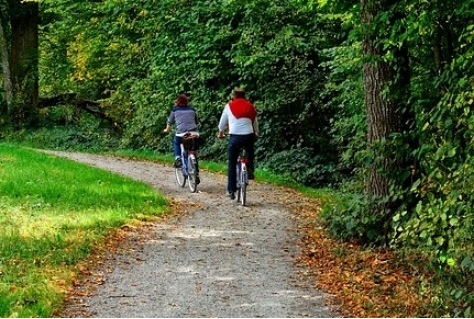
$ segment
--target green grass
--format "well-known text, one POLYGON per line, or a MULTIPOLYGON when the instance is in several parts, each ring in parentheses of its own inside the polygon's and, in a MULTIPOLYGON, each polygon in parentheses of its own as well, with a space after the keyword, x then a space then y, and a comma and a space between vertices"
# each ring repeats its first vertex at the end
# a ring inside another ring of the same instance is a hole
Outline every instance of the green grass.
POLYGON ((75 275, 75 265, 89 255, 93 248, 102 242, 107 234, 113 229, 138 220, 154 219, 167 212, 167 200, 150 186, 124 177, 64 159, 7 144, 0 144, 0 317, 51 317, 60 309, 67 287, 75 275))

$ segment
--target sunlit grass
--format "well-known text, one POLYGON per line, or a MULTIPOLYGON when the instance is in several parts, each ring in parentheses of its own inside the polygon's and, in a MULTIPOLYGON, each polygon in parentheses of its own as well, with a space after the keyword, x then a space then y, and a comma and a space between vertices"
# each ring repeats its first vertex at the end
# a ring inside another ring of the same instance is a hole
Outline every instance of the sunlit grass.
POLYGON ((110 231, 125 224, 140 220, 155 219, 167 211, 166 199, 149 186, 133 180, 68 160, 6 144, 0 144, 0 317, 51 317, 61 306, 65 293, 76 273, 75 266, 90 254, 94 247, 101 243, 110 231))

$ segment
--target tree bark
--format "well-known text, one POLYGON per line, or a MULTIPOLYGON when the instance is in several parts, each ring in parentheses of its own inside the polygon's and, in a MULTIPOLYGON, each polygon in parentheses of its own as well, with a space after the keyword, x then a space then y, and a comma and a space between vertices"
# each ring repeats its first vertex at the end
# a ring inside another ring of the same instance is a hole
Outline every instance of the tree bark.
MULTIPOLYGON (((369 147, 377 148, 377 143, 386 140, 391 132, 393 132, 394 124, 392 111, 396 107, 393 102, 388 101, 382 97, 382 92, 388 83, 390 76, 390 71, 386 63, 381 62, 377 64, 371 63, 365 63, 363 70, 364 78, 365 100, 367 113, 368 143, 369 147)), ((377 197, 384 197, 388 195, 388 176, 380 172, 375 165, 369 168, 366 189, 368 193, 377 197)), ((390 166, 390 159, 386 157, 383 152, 375 151, 376 157, 380 159, 380 163, 382 163, 382 168, 385 172, 390 166)))
MULTIPOLYGON (((368 139, 368 147, 374 150, 376 159, 375 164, 369 167, 366 183, 366 191, 371 197, 382 198, 389 196, 389 185, 390 179, 389 175, 383 172, 388 172, 390 167, 394 166, 393 159, 387 156, 386 152, 380 149, 379 144, 389 140, 390 134, 397 131, 400 127, 399 119, 396 114, 397 107, 396 100, 388 97, 388 93, 383 91, 388 89, 390 84, 395 78, 395 74, 393 69, 389 62, 383 60, 384 51, 374 43, 382 40, 378 35, 378 28, 381 26, 374 26, 374 17, 379 13, 389 10, 389 1, 379 0, 361 0, 361 18, 364 29, 363 50, 365 60, 363 68, 363 77, 367 115, 368 139)), ((390 205, 387 201, 383 201, 382 204, 378 204, 373 207, 374 213, 387 214, 390 205)))
POLYGON ((106 113, 101 111, 101 107, 99 102, 95 101, 88 100, 84 100, 79 98, 74 93, 66 94, 48 98, 44 98, 39 100, 38 107, 45 108, 50 107, 54 107, 60 105, 71 105, 76 107, 84 111, 97 117, 108 121, 112 128, 119 130, 122 129, 122 123, 118 120, 106 113))
POLYGON ((5 95, 6 105, 7 103, 7 108, 4 113, 2 109, 2 113, 10 114, 11 108, 13 98, 13 90, 11 78, 10 65, 10 59, 8 42, 7 38, 3 24, 3 19, 0 15, 0 46, 2 67, 3 77, 3 82, 5 95))
POLYGON ((17 14, 12 17, 11 24, 12 29, 11 56, 11 67, 12 81, 15 103, 15 117, 13 120, 20 124, 25 124, 25 121, 31 120, 32 115, 36 112, 36 106, 38 102, 38 36, 39 11, 38 3, 33 1, 15 3, 18 7, 17 14))

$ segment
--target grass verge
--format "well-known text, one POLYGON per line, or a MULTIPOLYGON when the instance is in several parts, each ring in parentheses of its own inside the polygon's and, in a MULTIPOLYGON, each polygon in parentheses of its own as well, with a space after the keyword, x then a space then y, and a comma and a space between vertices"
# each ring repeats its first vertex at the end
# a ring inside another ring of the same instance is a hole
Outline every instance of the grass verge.
POLYGON ((0 144, 0 235, 0 317, 51 317, 61 306, 65 293, 78 272, 76 267, 79 262, 90 254, 94 247, 102 242, 110 231, 125 224, 154 219, 167 212, 167 201, 150 186, 121 176, 64 159, 7 144, 0 144))

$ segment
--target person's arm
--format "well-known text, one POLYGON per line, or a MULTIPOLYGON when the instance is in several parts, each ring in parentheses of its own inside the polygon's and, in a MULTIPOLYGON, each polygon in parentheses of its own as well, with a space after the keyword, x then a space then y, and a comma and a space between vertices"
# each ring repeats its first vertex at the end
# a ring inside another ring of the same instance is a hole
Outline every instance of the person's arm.
POLYGON ((199 124, 199 118, 196 111, 194 112, 195 118, 196 127, 199 128, 200 124, 199 126, 200 122, 199 124))
POLYGON ((175 116, 173 111, 172 110, 167 120, 167 124, 165 130, 164 128, 163 132, 166 133, 170 132, 172 128, 172 124, 173 124, 175 120, 175 119, 174 115, 175 116))
POLYGON ((165 133, 167 133, 171 131, 172 127, 170 124, 167 124, 165 129, 162 131, 165 133))
POLYGON ((218 129, 219 129, 218 138, 224 138, 225 136, 224 132, 225 130, 228 126, 228 114, 227 114, 229 106, 228 107, 228 103, 224 108, 219 122, 218 129))
POLYGON ((259 133, 259 130, 257 117, 256 117, 253 123, 252 123, 254 131, 255 136, 258 137, 259 133))

